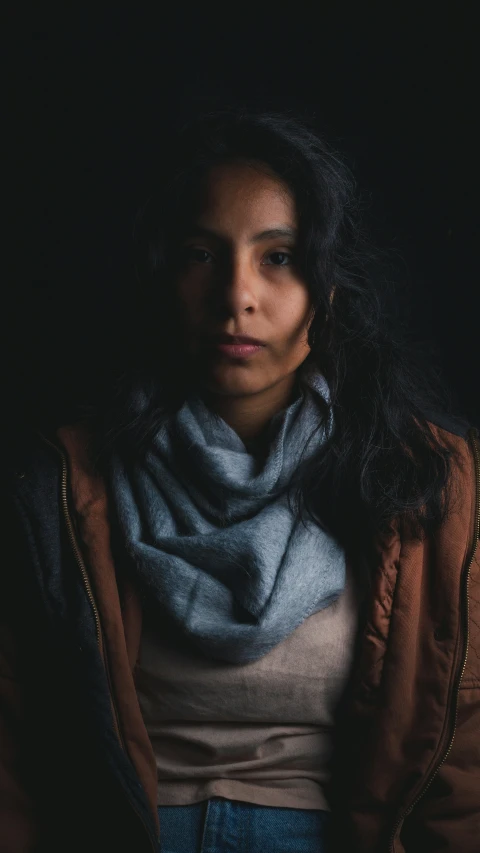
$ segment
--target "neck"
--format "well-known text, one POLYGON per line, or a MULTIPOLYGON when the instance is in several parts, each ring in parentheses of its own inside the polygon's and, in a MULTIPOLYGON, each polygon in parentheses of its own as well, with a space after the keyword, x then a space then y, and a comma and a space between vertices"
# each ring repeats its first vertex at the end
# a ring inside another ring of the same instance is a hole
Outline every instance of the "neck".
POLYGON ((248 450, 254 453, 262 450, 269 424, 274 415, 288 406, 293 399, 297 388, 296 378, 294 374, 274 386, 256 394, 237 396, 215 395, 210 392, 205 395, 205 401, 209 408, 223 419, 240 437, 248 450))

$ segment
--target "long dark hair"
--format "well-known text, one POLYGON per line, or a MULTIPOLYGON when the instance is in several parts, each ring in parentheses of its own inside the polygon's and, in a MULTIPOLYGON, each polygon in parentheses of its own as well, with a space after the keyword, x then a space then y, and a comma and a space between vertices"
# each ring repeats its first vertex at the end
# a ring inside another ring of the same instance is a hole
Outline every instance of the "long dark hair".
POLYGON ((419 367, 385 307, 386 277, 378 271, 378 257, 368 246, 360 219, 354 179, 340 158, 305 121, 276 113, 255 113, 238 110, 205 115, 185 126, 163 158, 164 167, 150 198, 139 216, 136 232, 138 288, 140 303, 138 334, 129 326, 137 361, 117 382, 114 396, 105 400, 96 423, 100 462, 113 450, 139 457, 165 418, 182 404, 188 389, 188 365, 172 360, 177 305, 170 281, 175 264, 176 242, 183 220, 191 215, 197 194, 210 169, 220 162, 240 160, 263 164, 289 186, 296 202, 299 221, 298 264, 308 286, 315 311, 309 331, 309 363, 315 364, 329 381, 336 431, 307 468, 300 465, 290 493, 299 516, 321 523, 348 546, 361 551, 375 533, 389 533, 394 518, 399 521, 405 536, 421 537, 439 527, 448 508, 445 498, 452 453, 446 440, 439 440, 429 425, 428 412, 444 409, 448 402, 435 371, 428 374, 424 363, 419 367), (140 389, 147 403, 140 416, 134 407, 140 389))

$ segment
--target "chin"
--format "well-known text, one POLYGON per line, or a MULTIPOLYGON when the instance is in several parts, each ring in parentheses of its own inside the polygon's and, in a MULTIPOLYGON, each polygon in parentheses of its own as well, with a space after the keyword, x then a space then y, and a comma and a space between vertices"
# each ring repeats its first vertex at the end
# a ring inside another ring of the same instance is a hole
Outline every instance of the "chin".
POLYGON ((205 376, 201 384, 208 392, 223 396, 247 396, 261 393, 276 385, 288 378, 283 375, 255 375, 255 371, 249 374, 245 371, 235 369, 226 371, 218 370, 205 376))
POLYGON ((211 380, 203 383, 203 387, 210 393, 222 396, 233 396, 237 397, 253 395, 262 392, 265 388, 264 384, 256 383, 257 384, 242 382, 218 382, 211 380))

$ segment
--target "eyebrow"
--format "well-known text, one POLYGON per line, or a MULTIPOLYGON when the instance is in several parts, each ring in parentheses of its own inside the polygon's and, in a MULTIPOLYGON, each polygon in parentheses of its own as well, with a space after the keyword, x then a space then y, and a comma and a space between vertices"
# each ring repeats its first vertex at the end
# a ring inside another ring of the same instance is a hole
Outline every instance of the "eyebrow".
MULTIPOLYGON (((280 226, 264 230, 252 236, 248 242, 251 244, 255 244, 264 240, 283 238, 295 239, 297 235, 296 230, 289 226, 280 226)), ((212 229, 207 228, 196 223, 189 231, 189 236, 200 235, 210 237, 223 242, 226 238, 219 233, 212 229)))

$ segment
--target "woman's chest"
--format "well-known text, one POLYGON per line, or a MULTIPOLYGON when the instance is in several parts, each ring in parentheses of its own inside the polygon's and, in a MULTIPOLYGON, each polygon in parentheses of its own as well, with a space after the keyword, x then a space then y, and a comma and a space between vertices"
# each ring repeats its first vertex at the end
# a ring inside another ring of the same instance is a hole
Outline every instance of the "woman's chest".
POLYGON ((210 659, 198 652, 190 642, 161 627, 160 620, 150 617, 144 626, 135 677, 137 690, 144 718, 151 723, 169 719, 216 721, 298 723, 332 725, 336 707, 350 672, 358 623, 358 602, 353 580, 349 575, 345 590, 336 602, 309 617, 284 640, 258 660, 240 665, 210 659))

